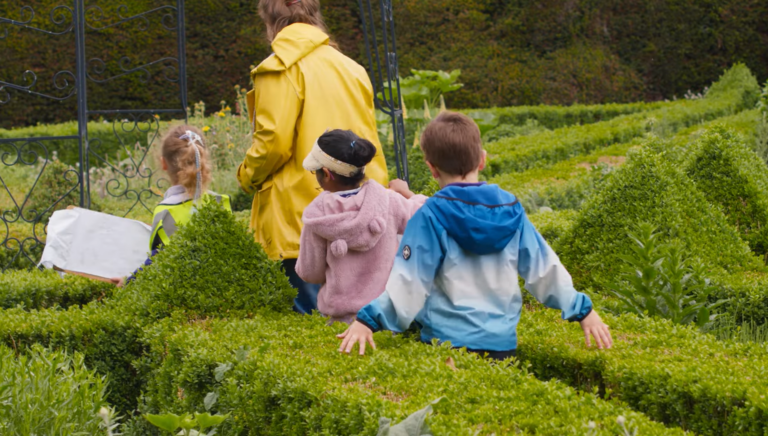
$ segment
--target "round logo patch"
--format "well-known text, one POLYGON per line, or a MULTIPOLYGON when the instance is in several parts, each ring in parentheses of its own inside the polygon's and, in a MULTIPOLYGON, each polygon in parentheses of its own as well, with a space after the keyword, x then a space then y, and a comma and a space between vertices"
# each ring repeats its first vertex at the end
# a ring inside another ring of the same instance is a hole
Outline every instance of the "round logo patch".
POLYGON ((411 248, 407 245, 405 246, 404 247, 402 253, 403 258, 406 260, 408 260, 411 256, 411 248))

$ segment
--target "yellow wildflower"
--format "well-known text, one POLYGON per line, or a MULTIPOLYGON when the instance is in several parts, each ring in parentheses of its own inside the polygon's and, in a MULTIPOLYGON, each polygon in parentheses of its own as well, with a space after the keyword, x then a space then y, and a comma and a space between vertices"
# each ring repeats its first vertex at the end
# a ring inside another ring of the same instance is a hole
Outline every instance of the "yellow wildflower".
POLYGON ((218 113, 218 116, 222 118, 224 118, 226 116, 225 112, 222 111, 218 113))
POLYGON ((230 143, 227 146, 227 148, 231 150, 234 149, 235 145, 236 144, 230 143))
POLYGON ((203 132, 207 132, 211 130, 210 126, 204 126, 202 129, 203 132))
POLYGON ((226 106, 224 110, 226 111, 230 111, 232 110, 230 106, 226 106))
POLYGON ((160 116, 157 114, 155 114, 154 117, 156 119, 160 119, 160 116))

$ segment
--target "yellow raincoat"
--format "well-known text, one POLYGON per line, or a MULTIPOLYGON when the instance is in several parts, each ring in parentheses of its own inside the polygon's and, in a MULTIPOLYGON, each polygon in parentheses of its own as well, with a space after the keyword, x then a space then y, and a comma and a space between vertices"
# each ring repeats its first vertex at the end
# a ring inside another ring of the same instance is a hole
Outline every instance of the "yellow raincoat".
POLYGON ((321 191, 314 175, 303 169, 302 164, 318 137, 327 130, 336 129, 350 130, 375 144, 380 151, 366 169, 367 177, 387 186, 386 164, 378 138, 374 110, 372 85, 364 68, 329 45, 329 36, 312 25, 297 23, 284 28, 272 42, 273 54, 251 72, 254 88, 248 95, 248 110, 254 130, 253 143, 237 173, 239 184, 246 192, 255 193, 250 224, 257 242, 261 243, 269 257, 276 260, 298 258, 303 211, 321 191))

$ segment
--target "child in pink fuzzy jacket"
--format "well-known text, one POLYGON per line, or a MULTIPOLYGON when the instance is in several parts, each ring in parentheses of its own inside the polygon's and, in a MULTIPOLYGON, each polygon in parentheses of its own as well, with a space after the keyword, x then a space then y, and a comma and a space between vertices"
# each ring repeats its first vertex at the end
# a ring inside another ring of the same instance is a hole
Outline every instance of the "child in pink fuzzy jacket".
POLYGON ((397 180, 390 183, 391 191, 372 180, 364 182, 366 165, 373 159, 377 151, 373 144, 350 131, 334 130, 322 134, 303 164, 305 169, 315 172, 320 187, 324 190, 305 210, 296 271, 304 281, 323 285, 319 293, 317 305, 320 312, 334 321, 351 323, 359 310, 378 297, 384 291, 398 248, 398 235, 402 234, 410 217, 422 206, 428 197, 411 193, 405 182, 397 180))

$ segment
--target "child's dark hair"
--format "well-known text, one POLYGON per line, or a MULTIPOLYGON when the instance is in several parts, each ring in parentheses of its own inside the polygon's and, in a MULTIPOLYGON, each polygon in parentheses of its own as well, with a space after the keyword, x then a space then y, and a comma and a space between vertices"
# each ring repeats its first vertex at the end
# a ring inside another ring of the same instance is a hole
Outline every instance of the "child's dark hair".
MULTIPOLYGON (((318 145, 322 151, 328 155, 345 163, 358 167, 363 168, 372 161, 376 154, 377 150, 374 144, 367 140, 360 137, 353 132, 348 130, 341 130, 337 129, 326 132, 318 139, 318 145)), ((342 176, 334 173, 334 179, 343 185, 348 186, 357 186, 365 177, 365 172, 362 171, 350 177, 342 176)))

